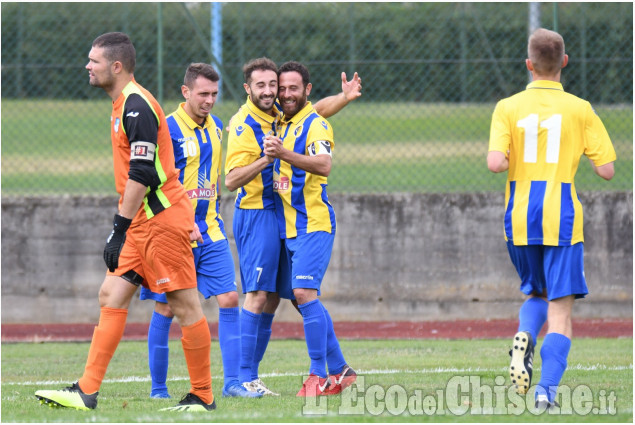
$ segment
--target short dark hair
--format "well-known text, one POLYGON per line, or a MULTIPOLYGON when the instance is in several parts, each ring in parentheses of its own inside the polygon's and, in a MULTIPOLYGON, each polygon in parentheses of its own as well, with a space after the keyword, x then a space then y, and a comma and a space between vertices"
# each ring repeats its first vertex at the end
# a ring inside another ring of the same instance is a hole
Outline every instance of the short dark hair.
POLYGON ((278 77, 283 73, 288 72, 298 72, 302 77, 304 88, 310 83, 310 74, 306 66, 298 62, 293 61, 289 61, 280 66, 278 70, 278 77))
POLYGON ((252 75, 253 71, 258 70, 264 71, 266 70, 270 70, 277 74, 278 70, 277 66, 274 61, 266 57, 260 57, 262 58, 253 59, 243 66, 244 81, 249 85, 252 79, 252 75))
POLYGON ((94 40, 92 44, 93 47, 99 47, 104 49, 104 56, 108 61, 113 62, 118 61, 122 63, 124 69, 128 72, 133 73, 136 65, 136 52, 134 46, 127 34, 119 32, 109 32, 101 35, 94 40))
POLYGON ((185 74, 184 79, 184 83, 187 87, 191 88, 195 80, 200 76, 201 76, 213 82, 219 81, 220 77, 216 70, 210 65, 206 63, 191 63, 188 67, 185 74))

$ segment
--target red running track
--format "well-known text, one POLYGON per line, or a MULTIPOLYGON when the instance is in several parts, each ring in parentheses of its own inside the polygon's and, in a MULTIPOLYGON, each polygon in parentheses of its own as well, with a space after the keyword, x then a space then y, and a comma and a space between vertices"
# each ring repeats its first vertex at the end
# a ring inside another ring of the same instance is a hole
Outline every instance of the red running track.
MULTIPOLYGON (((451 321, 401 322, 337 322, 333 325, 339 339, 467 339, 510 338, 517 330, 517 320, 457 320, 451 321)), ((96 324, 1 324, 1 342, 83 341, 90 341, 96 324)), ((628 319, 579 319, 573 321, 573 330, 575 338, 633 338, 633 318, 628 319)), ((288 322, 274 322, 272 330, 272 339, 304 339, 304 334, 302 323, 288 322)), ((145 340, 147 336, 148 323, 128 323, 123 336, 123 340, 145 340)), ((179 325, 171 327, 170 335, 172 339, 180 338, 182 334, 179 325)), ((212 338, 217 339, 218 335, 217 323, 210 323, 212 338)), ((546 328, 543 328, 543 336, 546 328)))

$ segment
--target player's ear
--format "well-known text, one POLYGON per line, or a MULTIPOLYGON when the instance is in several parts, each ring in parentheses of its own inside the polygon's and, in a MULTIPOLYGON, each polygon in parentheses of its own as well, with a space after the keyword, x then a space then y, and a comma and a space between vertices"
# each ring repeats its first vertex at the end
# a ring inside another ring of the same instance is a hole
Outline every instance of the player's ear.
POLYGON ((111 66, 113 73, 117 74, 121 72, 123 70, 123 66, 121 62, 119 61, 113 61, 111 65, 111 66))
POLYGON ((310 83, 308 83, 305 90, 306 96, 309 96, 312 88, 312 84, 310 83))
POLYGON ((525 61, 527 69, 530 71, 533 71, 533 65, 530 59, 528 57, 525 61))
POLYGON ((250 91, 250 86, 248 84, 244 83, 243 86, 247 94, 249 95, 251 94, 250 91))
POLYGON ((182 85, 181 88, 182 94, 185 99, 189 99, 190 91, 188 86, 186 85, 182 85))
POLYGON ((563 68, 567 66, 568 62, 568 55, 566 54, 564 54, 563 60, 561 68, 563 68))

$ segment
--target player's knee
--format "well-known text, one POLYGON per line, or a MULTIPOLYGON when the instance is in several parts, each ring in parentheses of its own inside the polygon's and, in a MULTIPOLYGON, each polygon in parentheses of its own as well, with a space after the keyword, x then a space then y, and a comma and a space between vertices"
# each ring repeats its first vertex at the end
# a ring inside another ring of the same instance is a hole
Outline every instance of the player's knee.
POLYGON ((293 291, 295 297, 298 304, 302 305, 317 299, 317 290, 312 289, 300 288, 295 288, 293 291))
POLYGON ((155 311, 163 316, 168 317, 174 317, 174 314, 167 303, 157 302, 155 302, 155 311))
POLYGON ((238 307, 238 293, 235 291, 231 291, 226 293, 218 295, 217 298, 219 308, 231 308, 238 307))

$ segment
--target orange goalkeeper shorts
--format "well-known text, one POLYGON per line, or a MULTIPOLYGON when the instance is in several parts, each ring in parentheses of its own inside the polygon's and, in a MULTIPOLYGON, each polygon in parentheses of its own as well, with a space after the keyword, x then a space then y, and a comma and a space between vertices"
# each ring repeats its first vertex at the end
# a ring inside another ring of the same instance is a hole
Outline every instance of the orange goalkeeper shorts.
POLYGON ((188 197, 184 194, 181 200, 161 212, 150 219, 136 226, 134 224, 127 230, 125 243, 120 254, 118 268, 113 272, 108 271, 107 275, 121 276, 132 269, 143 278, 142 285, 157 293, 164 293, 182 289, 197 288, 197 282, 193 254, 189 234, 193 230, 194 212, 188 197))

